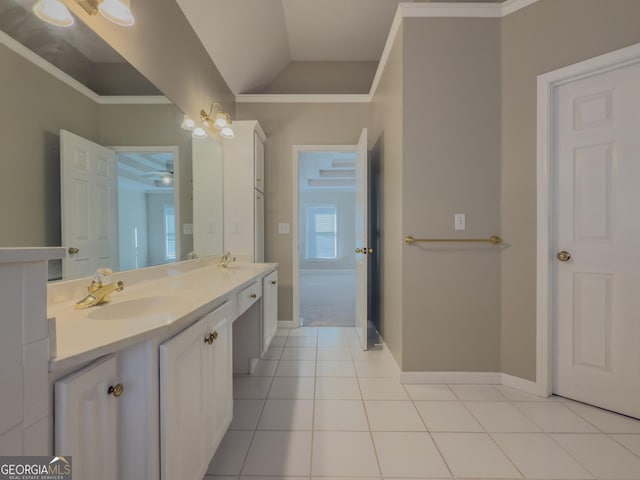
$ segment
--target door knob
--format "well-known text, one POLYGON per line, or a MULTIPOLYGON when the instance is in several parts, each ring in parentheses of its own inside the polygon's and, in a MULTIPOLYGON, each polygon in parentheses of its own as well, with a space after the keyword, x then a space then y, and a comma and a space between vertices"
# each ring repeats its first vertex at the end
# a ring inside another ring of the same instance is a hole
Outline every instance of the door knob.
POLYGON ((558 260, 562 262, 566 262, 570 260, 571 258, 571 254, 568 252, 563 250, 563 251, 558 252, 556 256, 558 260))
POLYGON ((123 394, 124 390, 124 388, 122 384, 119 383, 114 386, 112 385, 108 387, 108 391, 107 392, 109 395, 113 395, 115 398, 119 397, 123 394))
POLYGON ((208 345, 212 345, 214 340, 213 334, 209 334, 204 340, 204 342, 208 344, 208 345))
POLYGON ((356 253, 358 254, 363 253, 363 249, 359 248, 356 248, 355 250, 355 254, 356 253))
POLYGON ((79 253, 79 248, 75 247, 71 247, 68 249, 68 253, 73 255, 79 253))
POLYGON ((372 248, 364 248, 363 251, 363 253, 368 254, 366 253, 372 254, 374 253, 374 249, 372 248))

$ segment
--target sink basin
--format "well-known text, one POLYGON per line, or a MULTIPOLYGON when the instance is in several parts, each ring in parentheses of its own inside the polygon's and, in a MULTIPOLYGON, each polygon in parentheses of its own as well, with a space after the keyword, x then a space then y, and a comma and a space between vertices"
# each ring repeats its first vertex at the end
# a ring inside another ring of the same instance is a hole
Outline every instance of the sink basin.
POLYGON ((170 315, 185 304, 185 300, 177 296, 155 296, 134 299, 120 300, 116 297, 113 298, 111 303, 90 308, 86 318, 100 320, 136 319, 134 318, 164 315, 170 315))

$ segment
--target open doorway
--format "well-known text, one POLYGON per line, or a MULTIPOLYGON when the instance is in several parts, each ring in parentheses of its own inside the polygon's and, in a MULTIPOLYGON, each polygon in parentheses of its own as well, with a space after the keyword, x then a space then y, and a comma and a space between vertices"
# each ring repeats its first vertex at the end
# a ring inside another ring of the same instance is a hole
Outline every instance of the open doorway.
POLYGON ((298 263, 300 324, 304 326, 330 326, 355 327, 356 274, 354 253, 356 202, 356 150, 347 146, 338 149, 320 150, 309 147, 298 152, 298 263))

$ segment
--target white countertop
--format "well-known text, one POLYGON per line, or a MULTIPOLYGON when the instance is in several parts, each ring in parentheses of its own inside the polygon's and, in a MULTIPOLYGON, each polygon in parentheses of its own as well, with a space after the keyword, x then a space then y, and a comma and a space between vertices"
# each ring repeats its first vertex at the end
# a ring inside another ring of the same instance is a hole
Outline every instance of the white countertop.
POLYGON ((232 263, 228 269, 219 269, 212 263, 180 273, 160 277, 129 285, 126 280, 126 273, 113 273, 114 282, 121 279, 126 283, 123 291, 113 293, 111 303, 82 310, 74 310, 74 303, 81 298, 48 305, 48 318, 56 317, 55 354, 50 362, 50 371, 89 361, 144 341, 150 338, 178 331, 224 302, 227 296, 276 269, 277 264, 232 263))

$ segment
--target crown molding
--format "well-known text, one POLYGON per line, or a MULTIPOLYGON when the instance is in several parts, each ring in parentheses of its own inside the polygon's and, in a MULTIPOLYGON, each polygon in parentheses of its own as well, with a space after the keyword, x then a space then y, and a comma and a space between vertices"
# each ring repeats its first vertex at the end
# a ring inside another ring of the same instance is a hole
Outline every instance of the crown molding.
POLYGON ((236 96, 236 103, 366 103, 370 102, 370 94, 240 94, 236 96))
POLYGON ((4 32, 0 31, 0 43, 33 64, 88 98, 98 104, 110 105, 125 104, 171 104, 172 102, 166 97, 161 95, 157 96, 102 96, 97 94, 93 91, 35 53, 14 39, 4 32))

